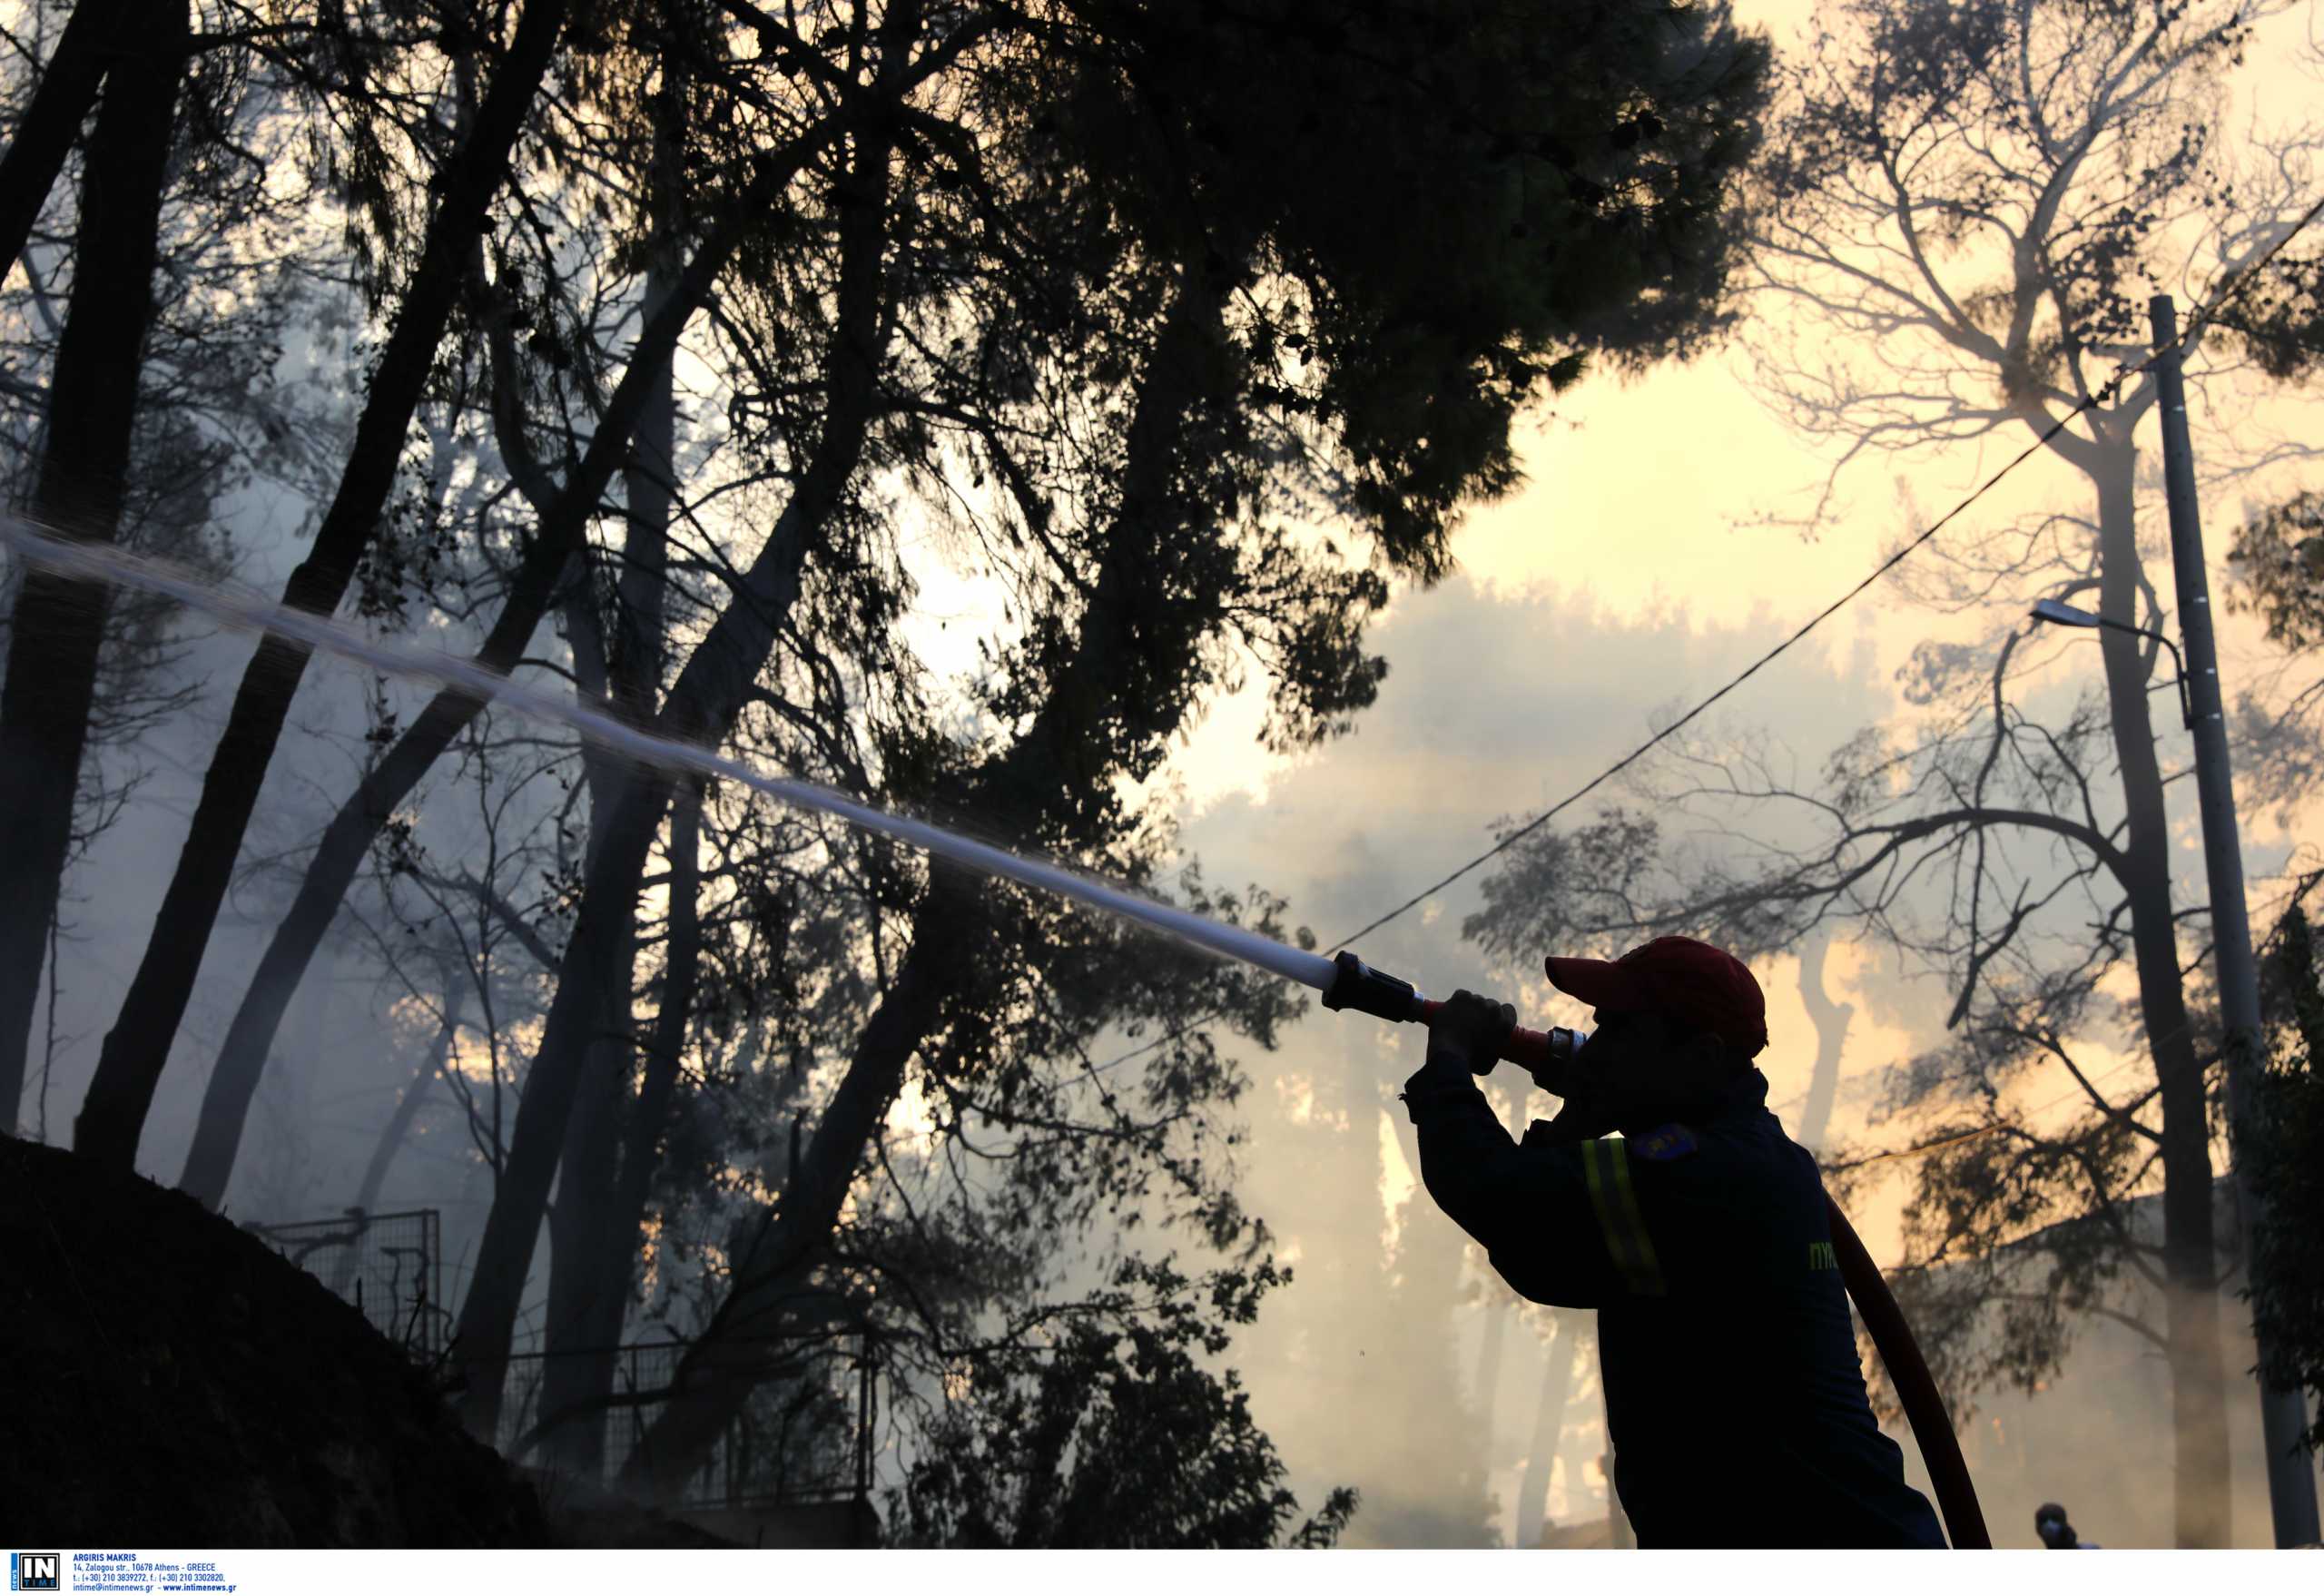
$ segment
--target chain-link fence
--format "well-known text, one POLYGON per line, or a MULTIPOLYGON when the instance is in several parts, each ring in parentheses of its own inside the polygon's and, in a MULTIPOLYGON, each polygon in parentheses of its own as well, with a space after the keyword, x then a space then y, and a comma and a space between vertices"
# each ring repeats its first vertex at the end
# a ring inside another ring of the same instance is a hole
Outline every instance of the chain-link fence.
MULTIPOLYGON (((675 1502, 687 1508, 735 1508, 868 1498, 872 1482, 876 1367, 865 1337, 859 1334, 824 1333, 761 1341, 763 1355, 743 1376, 751 1385, 738 1414, 675 1502)), ((662 1342, 568 1352, 512 1355, 497 1441, 503 1454, 518 1463, 548 1463, 610 1485, 642 1445, 678 1383, 685 1343, 662 1342)))
POLYGON ((351 1209, 340 1218, 276 1225, 246 1225, 242 1227, 354 1305, 382 1335, 417 1356, 432 1359, 442 1353, 448 1337, 449 1316, 442 1303, 440 1221, 437 1209, 373 1216, 351 1209))

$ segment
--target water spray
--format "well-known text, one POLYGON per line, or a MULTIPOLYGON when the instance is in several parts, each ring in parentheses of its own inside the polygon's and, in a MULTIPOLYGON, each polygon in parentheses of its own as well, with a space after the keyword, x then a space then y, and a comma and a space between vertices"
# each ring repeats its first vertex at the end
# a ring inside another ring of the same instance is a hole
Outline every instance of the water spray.
POLYGON ((241 631, 271 632, 382 674, 446 686, 537 720, 567 726, 593 742, 653 766, 731 781, 792 806, 819 812, 983 873, 1000 876, 1141 922, 1218 956, 1256 966, 1320 991, 1329 987, 1337 973, 1333 960, 1137 894, 1052 862, 1029 859, 925 822, 895 814, 817 783, 769 774, 711 749, 648 733, 589 704, 517 681, 451 654, 388 643, 333 619, 294 608, 235 585, 212 582, 177 566, 115 547, 70 541, 19 518, 0 517, 0 539, 28 558, 77 580, 132 586, 166 597, 241 631))
MULTIPOLYGON (((790 805, 819 812, 974 870, 1057 894, 1141 923, 1216 956, 1236 960, 1315 990, 1327 1010, 1351 1009, 1397 1023, 1430 1023, 1441 1007, 1406 981, 1368 966, 1352 951, 1328 958, 1141 896, 1052 862, 1031 859, 867 804, 817 783, 771 775, 710 749, 652 734, 579 700, 548 693, 454 655, 382 642, 352 626, 113 546, 72 541, 17 517, 0 516, 0 539, 27 558, 77 580, 135 587, 175 601, 239 630, 275 634, 386 675, 449 687, 537 720, 558 724, 644 764, 730 781, 790 805)), ((1948 1414, 1906 1322, 1857 1235, 1827 1195, 1828 1217, 1840 1271, 1913 1425, 1955 1548, 1991 1546, 1948 1414)), ((1497 1057, 1535 1072, 1543 1065, 1573 1058, 1586 1043, 1586 1033, 1560 1027, 1538 1032, 1520 1028, 1502 1045, 1497 1057)))
MULTIPOLYGON (((1212 953, 1270 971, 1320 993, 1326 1009, 1353 1008, 1393 1021, 1427 1023, 1439 1009, 1407 982, 1372 969, 1349 951, 1331 958, 1176 908, 1049 862, 1033 859, 856 800, 817 783, 769 774, 715 751, 648 733, 581 700, 544 691, 449 654, 388 643, 330 618, 290 607, 236 585, 212 582, 172 564, 109 546, 70 541, 19 518, 0 517, 0 541, 60 574, 94 583, 126 585, 164 596, 240 630, 276 634, 385 675, 451 687, 534 719, 558 724, 646 764, 728 780, 791 805, 819 812, 984 873, 1000 876, 1139 922, 1212 953)), ((1504 1059, 1526 1066, 1572 1054, 1581 1033, 1561 1030, 1544 1033, 1520 1030, 1502 1053, 1504 1059)))

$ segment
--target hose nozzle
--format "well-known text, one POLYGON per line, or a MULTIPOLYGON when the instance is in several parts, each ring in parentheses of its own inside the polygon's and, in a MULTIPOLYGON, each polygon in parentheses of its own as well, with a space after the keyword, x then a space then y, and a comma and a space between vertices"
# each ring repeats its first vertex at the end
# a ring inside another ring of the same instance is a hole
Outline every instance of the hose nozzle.
MULTIPOLYGON (((1440 1006, 1403 980, 1369 967, 1353 951, 1342 951, 1334 957, 1334 977, 1323 990, 1322 1003, 1328 1010, 1352 1009, 1396 1022, 1429 1023, 1440 1006)), ((1532 1071, 1538 1081, 1573 1058, 1587 1039, 1587 1033, 1563 1028, 1535 1031, 1518 1027, 1500 1049, 1498 1058, 1532 1071)))
POLYGON ((1334 957, 1334 974, 1320 1000, 1326 1010, 1352 1009, 1398 1023, 1422 1020, 1424 998, 1409 982, 1368 967, 1354 951, 1343 950, 1334 957))

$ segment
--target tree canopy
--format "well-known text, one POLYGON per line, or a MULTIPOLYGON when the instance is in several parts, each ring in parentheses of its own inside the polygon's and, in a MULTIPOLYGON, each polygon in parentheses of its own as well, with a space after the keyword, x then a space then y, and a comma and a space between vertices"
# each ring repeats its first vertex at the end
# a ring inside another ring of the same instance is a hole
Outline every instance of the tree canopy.
MULTIPOLYGON (((140 99, 153 216, 141 235, 158 332, 112 370, 132 495, 199 547, 232 471, 172 497, 151 394, 222 385, 203 439, 264 438, 272 507, 312 534, 284 601, 467 649, 483 669, 549 677, 630 724, 943 820, 1288 940, 1305 937, 1265 885, 1213 886, 1177 849, 1166 769, 1172 744, 1240 681, 1265 679, 1271 747, 1310 748, 1351 727, 1385 672, 1364 633, 1395 584, 1442 578, 1462 513, 1517 483, 1513 427, 1593 361, 1626 368, 1695 350, 1730 322, 1728 198, 1755 143, 1768 55, 1721 8, 1649 0, 1253 0, 1195 6, 1130 0, 847 0, 778 9, 736 0, 448 1, 351 15, 161 7, 192 32, 186 100, 140 99), (329 404, 255 402, 281 350, 254 330, 277 311, 329 404), (980 608, 972 646, 952 647, 941 609, 980 608)), ((1271 1281, 1265 1227, 1235 1197, 1236 1068, 1217 1030, 1269 1043, 1299 1006, 1275 984, 1012 887, 970 881, 883 843, 497 718, 469 693, 376 683, 340 770, 273 838, 257 818, 309 683, 305 645, 271 635, 247 665, 77 1123, 84 1154, 129 1166, 165 1077, 186 1065, 197 980, 244 883, 266 943, 212 1059, 184 1186, 222 1205, 268 1084, 303 1064, 276 1043, 327 945, 390 994, 410 1059, 384 1157, 404 1143, 441 1077, 486 1217, 458 1314, 470 1423, 494 1433, 546 1223, 549 1428, 611 1401, 609 1344, 653 1318, 691 1343, 633 1482, 663 1490, 690 1475, 768 1373, 771 1339, 842 1324, 879 1337, 940 1455, 1016 1473, 913 1485, 926 1536, 1085 1543, 1126 1511, 1096 1462, 1150 1455, 1149 1499, 1120 1536, 1265 1544, 1290 1524, 1276 1460, 1213 1357, 1271 1281), (1227 1259, 1226 1272, 1182 1277, 1137 1244, 1161 1224, 1227 1259), (1127 1075, 1095 1064, 1103 1040, 1153 1039, 1127 1075), (1015 1418, 1038 1412, 1062 1450, 1024 1452, 1015 1418)), ((0 1087, 15 1079, 68 857, 24 857, 0 972, 0 1087)), ((18 312, 88 277, 89 168, 33 169, 5 175, 42 188, 18 312)), ((113 689, 44 624, 12 633, 9 685, 113 689)), ((70 814, 79 729, 25 720, 46 813, 70 814)), ((93 74, 59 43, 56 89, 130 106, 122 63, 93 74)), ((22 385, 64 390, 63 343, 25 346, 22 385)), ((1353 1506, 1341 1497, 1293 1539, 1328 1541, 1353 1506)))

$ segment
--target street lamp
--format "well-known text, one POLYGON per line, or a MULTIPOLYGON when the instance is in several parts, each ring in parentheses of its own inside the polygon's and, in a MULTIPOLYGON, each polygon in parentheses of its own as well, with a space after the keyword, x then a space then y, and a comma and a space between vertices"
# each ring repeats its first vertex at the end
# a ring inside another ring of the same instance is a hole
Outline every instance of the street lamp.
POLYGON ((2161 631, 2140 628, 2052 599, 2042 599, 2032 607, 2031 616, 2036 621, 2063 626, 2089 628, 2102 627, 2152 639, 2171 652, 2176 670, 2175 685, 2181 706, 2183 726, 2192 730, 2195 721, 2183 660, 2176 645, 2161 631))

